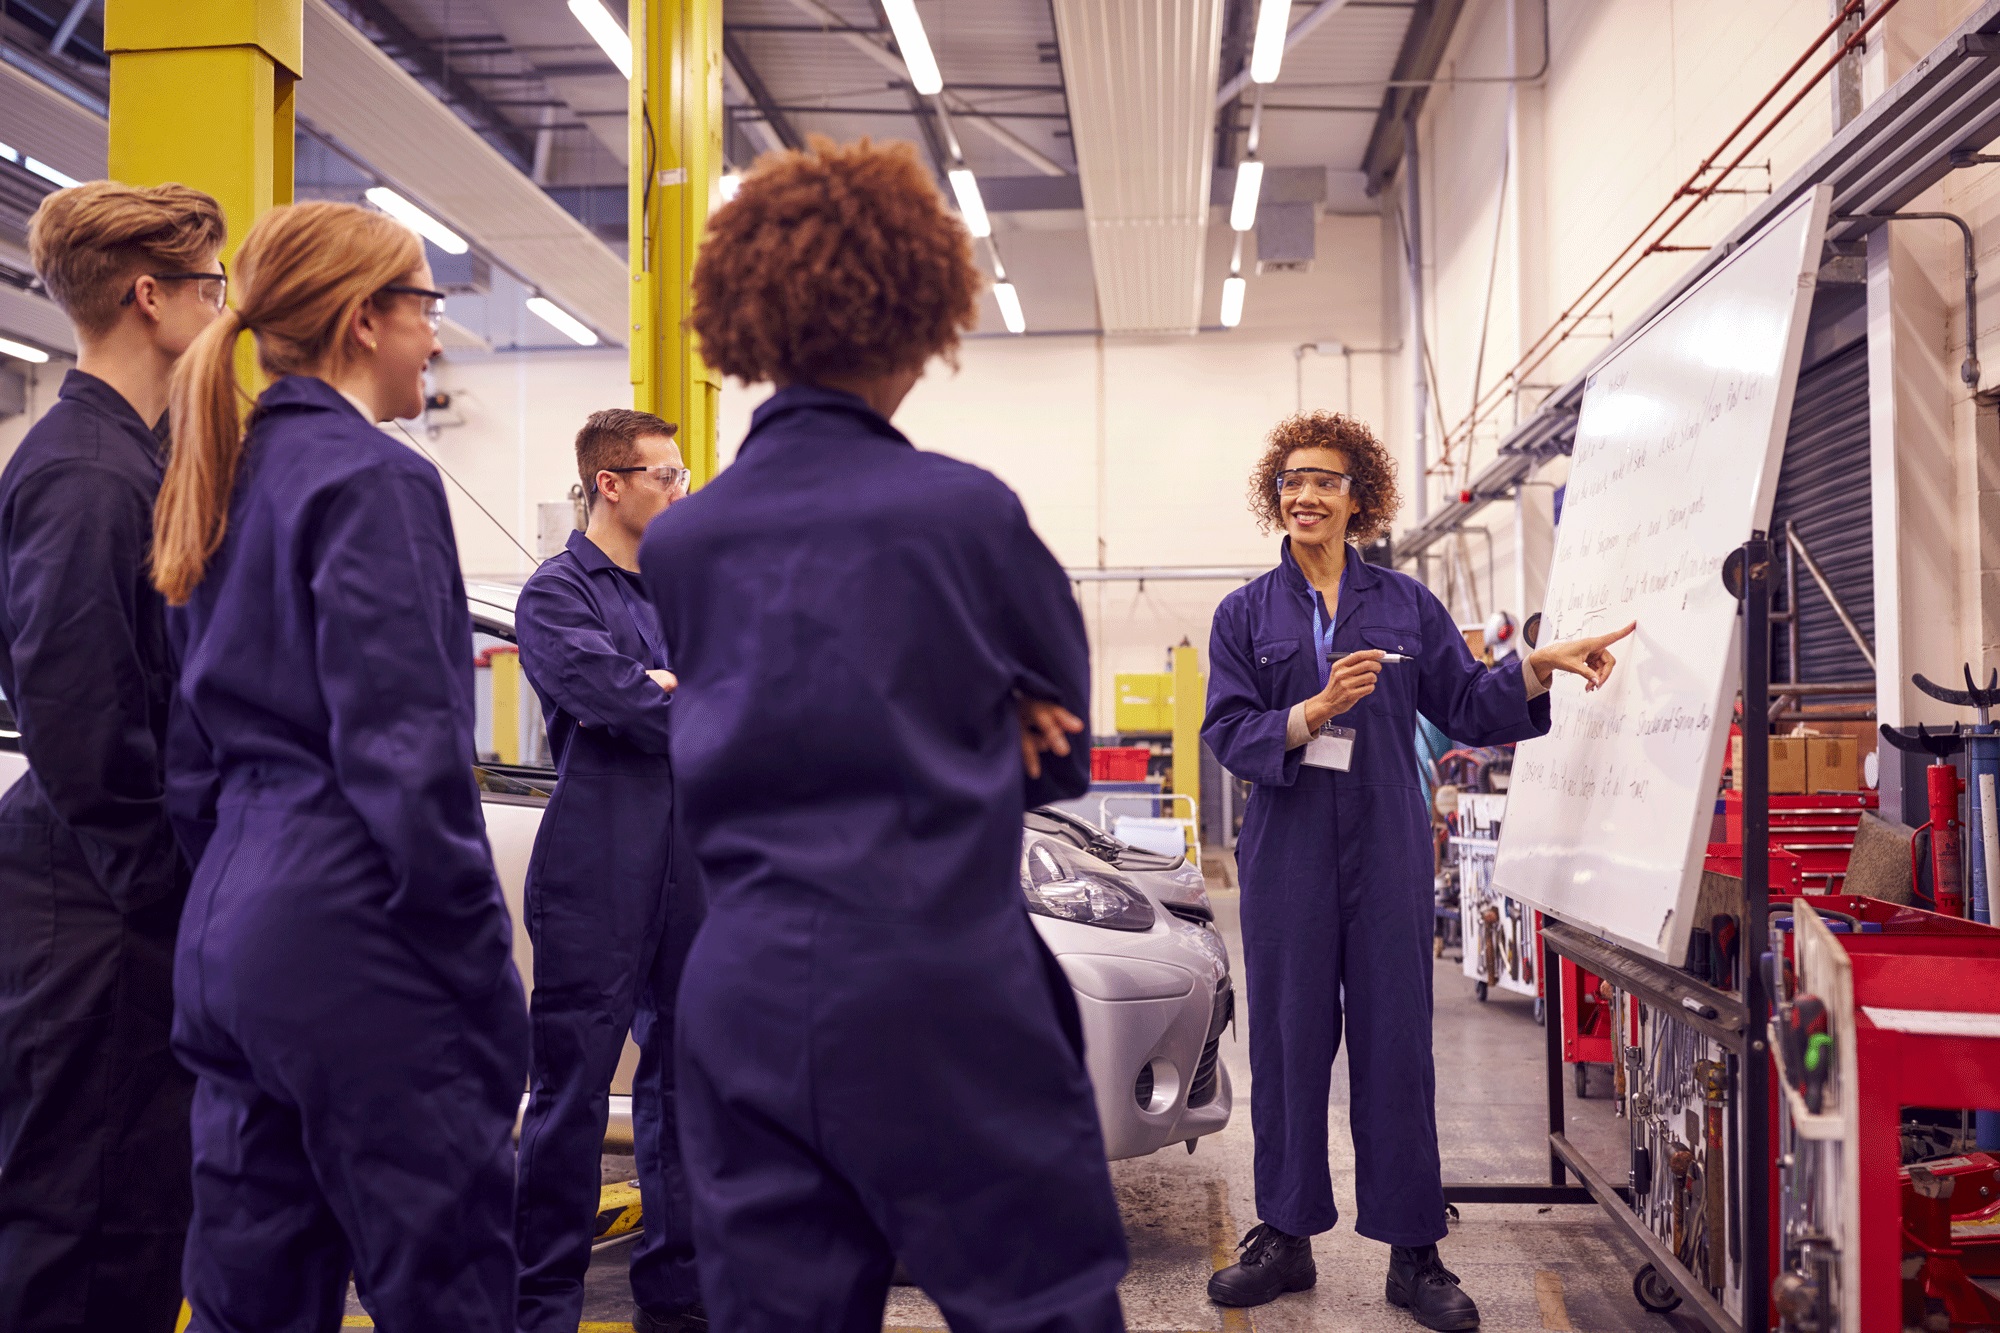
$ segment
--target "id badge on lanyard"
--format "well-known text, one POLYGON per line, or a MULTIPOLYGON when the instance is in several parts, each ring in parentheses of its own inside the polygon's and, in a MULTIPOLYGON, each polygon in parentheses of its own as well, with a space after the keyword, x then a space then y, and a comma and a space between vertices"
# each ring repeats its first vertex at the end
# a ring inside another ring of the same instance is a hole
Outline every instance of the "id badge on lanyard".
MULTIPOLYGON (((1301 761, 1304 765, 1342 772, 1350 771, 1356 734, 1353 728, 1338 726, 1329 721, 1307 742, 1301 761)), ((1330 616, 1323 619, 1321 613, 1322 598, 1314 593, 1313 630, 1322 689, 1329 681, 1333 659, 1332 645, 1334 625, 1330 616)))

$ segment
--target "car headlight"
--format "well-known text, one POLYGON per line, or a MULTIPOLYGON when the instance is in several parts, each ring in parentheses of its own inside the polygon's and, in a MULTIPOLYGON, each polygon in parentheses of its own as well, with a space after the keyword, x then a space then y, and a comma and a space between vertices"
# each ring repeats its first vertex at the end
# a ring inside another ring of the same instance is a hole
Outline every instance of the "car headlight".
POLYGON ((1030 839, 1024 846, 1021 880, 1030 913, 1123 931, 1147 931, 1155 924, 1155 913, 1151 901, 1118 872, 1060 842, 1045 838, 1030 839))

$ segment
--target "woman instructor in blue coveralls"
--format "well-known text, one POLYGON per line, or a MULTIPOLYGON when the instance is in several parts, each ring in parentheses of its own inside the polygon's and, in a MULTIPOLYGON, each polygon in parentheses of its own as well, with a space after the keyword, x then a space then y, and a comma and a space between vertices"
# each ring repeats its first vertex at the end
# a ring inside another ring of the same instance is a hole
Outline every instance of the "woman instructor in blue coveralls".
POLYGON ((678 682, 670 750, 682 812, 708 887, 708 913, 686 965, 678 1022, 682 1142, 693 1198, 697 1268, 712 1325, 725 1333, 877 1333, 897 1257, 960 1333, 1112 1333, 1123 1328, 1116 1288, 1127 1259, 1069 988, 1029 921, 1020 884, 1023 809, 1088 787, 1086 754, 1064 738, 1082 731, 1088 691, 1087 640, 1065 576, 1006 485, 981 469, 915 448, 888 420, 934 356, 950 356, 981 295, 967 235, 909 146, 815 143, 805 152, 765 154, 712 219, 695 268, 693 326, 708 364, 743 381, 776 380, 731 466, 652 523, 640 552, 678 682))
POLYGON ((169 744, 169 805, 196 870, 183 915, 174 970, 174 1051, 197 1078, 192 1114, 194 1208, 183 1268, 195 1333, 261 1333, 338 1327, 350 1274, 377 1328, 509 1333, 516 1329, 512 1127, 527 1069, 527 1016, 474 778, 472 630, 445 496, 435 468, 375 423, 418 416, 442 307, 417 237, 383 215, 350 205, 317 202, 274 208, 252 226, 237 257, 236 304, 196 340, 172 379, 173 448, 156 511, 153 571, 186 647, 169 744), (269 384, 243 423, 233 353, 247 329, 269 384))
POLYGON ((1411 739, 1419 712, 1462 745, 1495 745, 1542 735, 1549 727, 1548 683, 1559 669, 1599 687, 1615 665, 1608 647, 1633 629, 1549 646, 1490 670, 1475 662, 1447 608, 1418 580, 1363 562, 1353 546, 1385 533, 1399 503, 1392 460, 1364 425, 1346 416, 1314 411, 1280 423, 1252 474, 1250 504, 1262 525, 1284 527, 1278 567, 1225 597, 1214 618, 1205 740, 1228 770, 1253 784, 1238 847, 1249 1022, 1258 1225, 1244 1238, 1242 1259, 1210 1278, 1210 1298, 1227 1306, 1259 1305, 1317 1281, 1309 1238, 1336 1224, 1327 1150, 1331 1068, 1346 1028, 1359 1233, 1392 1246, 1386 1296, 1432 1330, 1476 1328, 1478 1310, 1440 1261, 1435 1243, 1446 1234, 1431 1059, 1433 850, 1411 739))

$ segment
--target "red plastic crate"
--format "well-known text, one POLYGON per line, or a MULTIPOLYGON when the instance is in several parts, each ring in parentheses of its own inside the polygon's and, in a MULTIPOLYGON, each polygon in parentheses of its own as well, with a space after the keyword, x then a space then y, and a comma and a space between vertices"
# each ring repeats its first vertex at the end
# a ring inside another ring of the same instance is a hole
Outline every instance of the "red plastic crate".
POLYGON ((1097 781, 1142 781, 1146 779, 1151 752, 1148 747, 1094 747, 1091 756, 1092 780, 1097 781))

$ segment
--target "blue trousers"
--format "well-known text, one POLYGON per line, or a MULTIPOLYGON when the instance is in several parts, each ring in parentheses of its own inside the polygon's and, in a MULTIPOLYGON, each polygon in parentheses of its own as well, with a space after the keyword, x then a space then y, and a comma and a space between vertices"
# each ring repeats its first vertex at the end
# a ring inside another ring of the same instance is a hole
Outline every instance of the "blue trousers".
POLYGON ((513 1125, 526 1072, 527 1024, 520 983, 510 962, 487 994, 464 997, 445 984, 419 946, 385 918, 381 905, 393 886, 359 821, 226 805, 189 895, 175 966, 174 1050, 197 1078, 193 1107, 194 1211, 182 1273, 196 1333, 326 1333, 340 1326, 350 1272, 364 1307, 385 1333, 514 1333, 513 1125))
POLYGON ((883 917, 854 919, 806 907, 713 911, 696 942, 683 989, 679 1056, 702 1285, 718 1333, 879 1333, 891 1274, 899 1257, 957 1333, 1124 1333, 1117 1288, 1128 1259, 1067 985, 1022 912, 961 929, 883 917))
POLYGON ((531 1089, 520 1145, 516 1207, 516 1245, 521 1260, 520 1327, 523 1333, 573 1333, 581 1316, 593 1221, 600 1195, 600 1168, 610 1086, 629 1030, 641 1052, 633 1090, 635 1152, 645 1230, 629 1266, 635 1302, 655 1311, 682 1310, 699 1302, 687 1185, 679 1151, 673 1070, 674 1006, 681 970, 700 918, 699 897, 656 881, 609 874, 579 884, 576 877, 532 874, 526 892, 526 918, 535 953, 530 1015, 532 1036, 531 1089))
POLYGON ((1304 1236, 1330 1230, 1338 1219, 1328 1164, 1328 1123, 1332 1066, 1345 1032, 1348 1047, 1349 1121, 1356 1158, 1357 1233, 1391 1245, 1422 1246, 1447 1235, 1435 1112, 1435 1080, 1431 1046, 1433 908, 1428 885, 1361 874, 1338 874, 1329 865, 1322 874, 1275 877, 1244 886, 1241 905, 1249 1015, 1256 1196, 1258 1218, 1290 1234, 1304 1236))
POLYGON ((170 1333, 179 1310, 181 1258, 189 1210, 188 1106, 194 1082, 168 1049, 174 943, 183 900, 178 896, 121 910, 85 863, 72 833, 46 819, 0 822, 0 1328, 10 1333, 82 1333, 111 1327, 136 1333, 170 1333))

